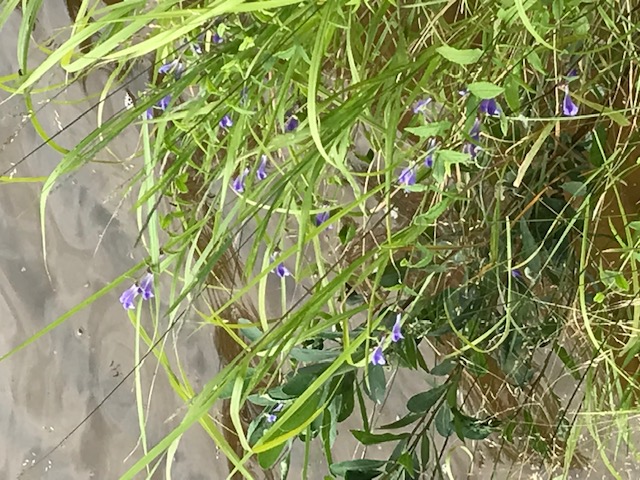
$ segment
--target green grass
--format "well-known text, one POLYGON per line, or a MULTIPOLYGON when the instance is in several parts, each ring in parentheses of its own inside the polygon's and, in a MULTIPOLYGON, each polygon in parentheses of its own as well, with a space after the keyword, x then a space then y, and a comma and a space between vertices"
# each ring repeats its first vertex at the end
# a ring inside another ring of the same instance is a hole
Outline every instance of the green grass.
MULTIPOLYGON (((140 308, 130 315, 136 335, 135 362, 153 354, 187 408, 180 425, 155 445, 147 439, 140 371, 134 371, 142 448, 136 462, 122 479, 154 471, 165 454, 168 469, 181 436, 198 422, 229 461, 230 470, 250 479, 253 467, 286 472, 293 442, 324 451, 329 467, 324 475, 349 478, 414 478, 420 472, 443 478, 454 436, 469 442, 492 438, 514 475, 522 466, 516 455, 525 451, 529 463, 558 469, 562 479, 580 459, 597 457, 614 477, 626 458, 638 458, 627 420, 637 413, 637 369, 631 361, 639 348, 638 224, 632 181, 637 173, 637 77, 638 12, 612 0, 547 2, 489 1, 449 3, 433 1, 396 6, 393 2, 204 1, 192 3, 165 0, 155 3, 128 0, 102 9, 84 1, 67 40, 39 66, 28 63, 29 33, 41 2, 24 1, 19 56, 25 75, 0 78, 0 88, 23 97, 31 112, 30 93, 43 90, 42 77, 52 68, 64 67, 72 83, 99 65, 111 68, 114 86, 133 63, 151 58, 148 87, 129 110, 123 109, 76 145, 43 183, 41 206, 43 248, 47 259, 46 197, 64 176, 102 157, 126 126, 138 124, 142 142, 139 169, 128 190, 137 195, 136 216, 148 266, 158 278, 171 278, 167 296, 150 303, 153 330, 145 329, 140 308), (237 346, 222 369, 200 392, 193 389, 181 364, 166 356, 166 334, 191 310, 223 341, 237 346), (365 398, 381 403, 395 388, 386 378, 396 369, 412 369, 416 378, 440 379, 445 386, 410 399, 395 425, 383 429, 365 398), (384 458, 343 460, 332 448, 337 431, 350 436, 340 423, 357 418, 364 422, 352 441, 370 444, 393 442, 393 454, 384 458), (499 116, 480 115, 481 135, 475 141, 471 133, 482 99, 497 99, 499 116), (549 372, 550 364, 562 365, 561 378, 572 378, 573 396, 561 397, 549 372), (209 416, 212 407, 228 399, 231 434, 209 416), (179 57, 185 68, 180 76, 157 74, 160 65, 179 57), (578 117, 563 116, 564 83, 579 108, 578 117), (145 120, 142 114, 168 94, 173 97, 167 110, 145 120), (401 169, 416 167, 417 183, 406 188, 397 182, 401 169), (430 137, 439 141, 432 169, 422 166, 430 137), (405 339, 394 344, 389 334, 399 312, 405 339), (387 366, 371 365, 371 353, 379 344, 384 347, 387 366), (256 171, 262 154, 269 158, 268 178, 258 181, 256 171), (250 170, 242 194, 230 187, 245 167, 250 170), (280 281, 271 270, 282 261, 294 274, 280 281), (423 112, 413 113, 414 104, 427 96, 433 99, 423 112), (265 415, 281 402, 285 405, 271 425, 265 415), (423 353, 438 351, 439 365, 427 364, 423 353), (315 215, 330 210, 329 221, 316 226, 315 215), (292 132, 284 128, 293 113, 300 123, 292 132), (217 123, 229 114, 234 126, 224 130, 217 123), (468 155, 469 141, 482 147, 476 157, 468 155), (78 47, 90 38, 95 43, 83 54, 78 47), (587 430, 597 449, 578 437, 587 430), (448 437, 438 451, 433 436, 448 437), (275 282, 283 293, 271 294, 275 282)), ((82 308, 143 271, 141 263, 0 359, 28 346, 82 308)), ((38 124, 36 110, 31 120, 44 142, 61 151, 38 124)), ((0 26, 18 2, 9 2, 0 12, 0 26)), ((40 181, 2 177, 0 181, 40 181)))

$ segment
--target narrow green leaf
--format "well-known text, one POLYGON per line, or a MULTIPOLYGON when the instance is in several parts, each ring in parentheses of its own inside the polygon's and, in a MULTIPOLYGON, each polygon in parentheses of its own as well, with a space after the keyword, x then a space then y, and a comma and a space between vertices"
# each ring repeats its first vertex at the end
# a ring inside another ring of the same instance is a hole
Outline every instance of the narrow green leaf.
POLYGON ((428 391, 417 394, 410 398, 407 403, 407 407, 410 412, 419 413, 426 413, 436 404, 448 388, 446 384, 435 387, 428 391))
POLYGON ((391 433, 375 434, 361 430, 351 430, 351 432, 354 436, 361 444, 366 445, 370 445, 389 442, 392 441, 401 440, 409 437, 410 433, 393 434, 391 433))

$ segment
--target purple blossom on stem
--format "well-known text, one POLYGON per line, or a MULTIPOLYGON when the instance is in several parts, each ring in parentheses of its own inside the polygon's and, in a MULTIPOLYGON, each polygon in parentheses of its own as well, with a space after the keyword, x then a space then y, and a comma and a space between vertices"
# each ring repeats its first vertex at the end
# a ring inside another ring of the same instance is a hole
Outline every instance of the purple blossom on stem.
POLYGON ((213 43, 218 44, 220 44, 224 42, 224 40, 222 36, 221 36, 216 32, 214 34, 212 39, 213 43))
POLYGON ((278 264, 274 270, 274 272, 278 277, 283 278, 284 278, 291 275, 291 273, 287 267, 282 262, 278 264))
POLYGON ((273 423, 277 420, 277 416, 276 415, 271 413, 266 415, 266 419, 268 423, 273 423))
POLYGON ((570 79, 572 80, 578 77, 579 76, 578 72, 576 68, 572 68, 567 74, 566 76, 570 79))
POLYGON ((428 141, 427 152, 427 154, 424 160, 424 165, 428 168, 432 168, 434 163, 434 156, 437 144, 436 140, 432 138, 428 141))
POLYGON ((158 69, 158 73, 162 74, 166 74, 174 70, 176 74, 180 74, 184 68, 183 64, 177 59, 175 59, 172 61, 164 64, 158 69))
POLYGON ((415 166, 411 166, 403 169, 400 174, 398 178, 398 182, 400 185, 409 186, 416 184, 416 171, 415 166))
POLYGON ((120 303, 122 304, 123 308, 127 310, 131 309, 135 309, 135 305, 134 301, 136 297, 139 293, 139 289, 137 285, 134 284, 122 293, 119 299, 120 303))
POLYGON ((195 55, 201 55, 202 53, 202 48, 200 44, 196 42, 192 43, 191 42, 190 46, 195 55))
POLYGON ((513 278, 517 279, 522 277, 522 275, 519 269, 512 269, 510 273, 513 278))
POLYGON ((291 132, 295 130, 299 125, 299 121, 296 115, 293 115, 289 116, 285 123, 285 129, 287 132, 291 132))
POLYGON ((487 114, 491 116, 495 116, 500 114, 500 110, 495 99, 483 99, 480 103, 479 108, 479 112, 482 113, 487 114))
POLYGON ((260 163, 257 169, 256 173, 256 177, 258 181, 261 181, 267 178, 266 166, 268 161, 268 160, 267 156, 263 154, 261 157, 260 163))
POLYGON ((225 129, 229 128, 233 126, 233 121, 230 116, 227 114, 223 116, 224 117, 220 120, 219 125, 220 127, 225 129))
POLYGON ((143 115, 146 120, 152 120, 153 118, 153 107, 149 107, 145 112, 143 115))
POLYGON ((171 96, 170 94, 169 94, 164 97, 158 102, 158 106, 161 110, 165 111, 167 109, 172 97, 171 96))
POLYGON ((249 169, 245 167, 244 171, 233 180, 231 186, 234 191, 238 193, 243 193, 245 189, 245 179, 246 177, 249 173, 249 169))
POLYGON ((325 211, 317 214, 316 213, 315 220, 315 226, 319 226, 326 222, 330 217, 330 213, 329 211, 325 211))
POLYGON ((386 361, 383 353, 382 346, 383 345, 378 345, 374 350, 371 357, 371 364, 374 365, 386 365, 386 361))
POLYGON ((401 332, 401 315, 399 312, 396 317, 396 320, 392 328, 391 339, 394 343, 399 341, 404 338, 404 337, 401 332))
POLYGON ((565 88, 565 93, 562 108, 564 115, 572 117, 577 115, 579 110, 578 106, 572 101, 569 91, 568 84, 565 88))
POLYGON ((428 98, 418 100, 414 105, 413 108, 413 113, 416 114, 424 112, 427 106, 432 100, 430 97, 426 97, 428 98))
POLYGON ((144 300, 148 300, 154 296, 153 289, 153 273, 146 273, 139 283, 138 291, 141 295, 144 300))

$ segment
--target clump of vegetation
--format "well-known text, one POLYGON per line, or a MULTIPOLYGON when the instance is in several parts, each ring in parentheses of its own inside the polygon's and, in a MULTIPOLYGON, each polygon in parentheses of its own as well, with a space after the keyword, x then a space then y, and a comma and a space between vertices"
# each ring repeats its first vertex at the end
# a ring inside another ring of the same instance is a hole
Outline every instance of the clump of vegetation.
MULTIPOLYGON (((456 436, 469 450, 518 471, 527 463, 564 476, 595 458, 616 477, 621 459, 638 457, 625 420, 637 412, 638 293, 637 142, 637 75, 638 11, 610 0, 432 2, 408 4, 384 1, 161 2, 115 2, 105 9, 81 3, 70 38, 41 65, 25 65, 11 87, 26 99, 48 70, 61 65, 73 78, 107 65, 123 93, 130 65, 152 59, 147 88, 68 153, 43 185, 41 204, 44 212, 48 193, 60 178, 91 161, 130 124, 139 127, 142 141, 138 174, 129 188, 138 195, 137 208, 148 258, 99 293, 128 288, 121 300, 134 321, 153 292, 149 275, 141 287, 120 284, 149 270, 155 279, 171 278, 171 289, 155 292, 169 308, 153 312, 157 331, 173 328, 186 312, 196 312, 212 330, 226 366, 198 392, 174 373, 155 333, 133 322, 188 407, 181 425, 146 452, 123 478, 130 478, 160 457, 185 431, 199 421, 229 461, 231 474, 255 477, 257 468, 286 477, 295 443, 303 445, 303 477, 307 479, 310 449, 323 450, 327 478, 445 478, 450 467, 446 451, 456 436), (405 370, 430 386, 410 398, 394 423, 381 425, 376 408, 395 392, 394 375, 405 370), (391 444, 388 454, 350 458, 333 448, 338 432, 363 445, 391 444), (229 428, 217 426, 208 412, 222 401, 229 428), (341 424, 361 424, 349 433, 341 424)), ((40 2, 24 2, 24 18, 33 18, 40 2)), ((26 20, 21 55, 27 50, 30 23, 26 20)), ((18 2, 5 5, 1 20, 18 2)))

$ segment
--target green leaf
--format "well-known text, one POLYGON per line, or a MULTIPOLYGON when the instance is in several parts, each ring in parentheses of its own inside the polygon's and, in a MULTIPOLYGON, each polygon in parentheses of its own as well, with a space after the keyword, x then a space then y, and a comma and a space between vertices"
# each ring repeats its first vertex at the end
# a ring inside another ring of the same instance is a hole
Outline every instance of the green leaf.
POLYGON ((459 438, 463 440, 466 438, 473 440, 482 440, 488 437, 494 430, 489 420, 479 420, 465 415, 458 411, 454 411, 454 420, 455 430, 459 438))
POLYGON ((447 375, 454 369, 458 362, 452 359, 448 359, 432 368, 429 373, 436 376, 443 376, 447 375))
POLYGON ((411 413, 398 420, 388 424, 382 426, 378 428, 382 429, 395 429, 404 427, 413 423, 424 416, 421 414, 411 413))
POLYGON ((468 85, 467 88, 472 94, 481 99, 489 99, 494 98, 500 95, 504 92, 504 88, 498 86, 490 82, 482 81, 480 82, 475 82, 468 85))
POLYGON ((279 457, 287 442, 285 442, 269 450, 262 452, 258 454, 258 461, 261 467, 266 470, 272 467, 275 463, 279 457))
POLYGON ((351 430, 351 432, 354 436, 361 444, 366 445, 370 445, 405 439, 409 437, 410 433, 393 434, 391 433, 375 434, 361 430, 351 430))
POLYGON ((436 429, 441 436, 446 437, 450 436, 453 431, 453 418, 451 410, 449 406, 444 402, 439 409, 435 417, 435 423, 436 429))
POLYGON ((348 471, 353 471, 365 472, 378 469, 382 467, 386 464, 386 461, 381 460, 359 459, 344 461, 330 465, 330 472, 334 475, 344 477, 348 471))
POLYGON ((370 480, 377 477, 383 473, 378 470, 371 470, 363 471, 355 470, 351 470, 346 472, 345 477, 344 475, 345 480, 370 480))
POLYGON ((434 122, 419 126, 415 127, 408 127, 404 130, 408 132, 423 138, 429 138, 434 136, 441 135, 449 131, 451 126, 451 122, 447 121, 442 121, 438 122, 434 122))
POLYGON ((444 58, 454 63, 461 65, 466 65, 476 63, 482 55, 482 50, 478 49, 466 49, 462 50, 451 47, 447 45, 443 45, 435 50, 444 58))
POLYGON ((407 407, 410 412, 419 413, 426 413, 437 403, 447 389, 447 384, 436 387, 428 391, 417 394, 410 398, 407 403, 407 407))
POLYGON ((341 352, 334 350, 319 350, 307 348, 294 347, 289 354, 290 357, 300 362, 308 363, 328 361, 334 360, 341 352))
POLYGON ((421 466, 424 471, 429 462, 430 454, 430 443, 428 435, 423 435, 421 442, 420 454, 420 458, 421 466))
POLYGON ((384 399, 386 391, 386 381, 383 367, 379 365, 371 365, 368 369, 368 374, 365 385, 365 391, 371 400, 379 404, 381 404, 384 399))
POLYGON ((451 202, 450 198, 445 197, 439 202, 433 206, 426 212, 417 216, 413 220, 413 224, 417 226, 427 226, 433 224, 438 218, 449 206, 451 202))
POLYGON ((505 81, 505 98, 508 105, 511 110, 516 113, 520 113, 520 101, 519 88, 518 83, 514 75, 509 75, 505 81))

